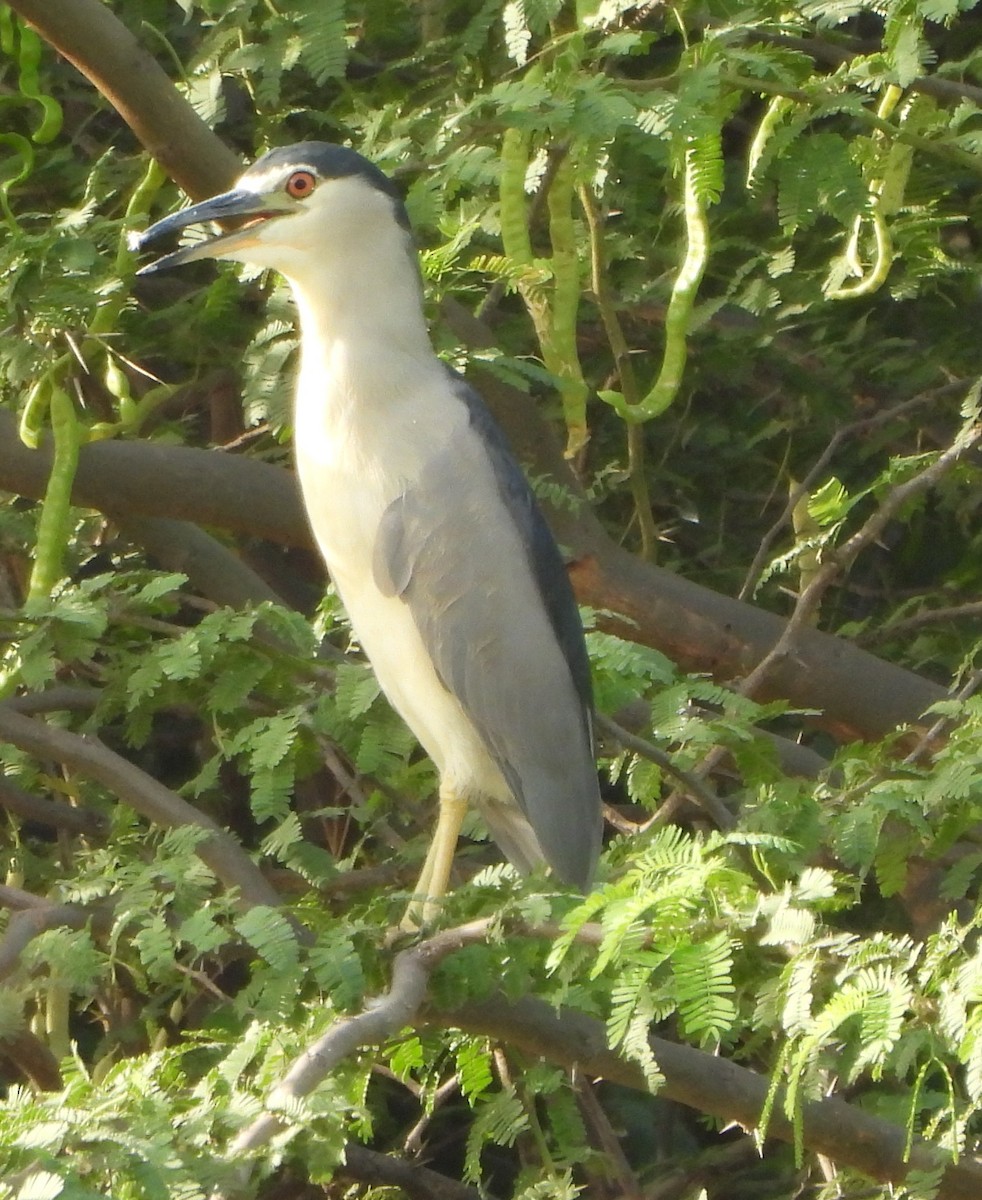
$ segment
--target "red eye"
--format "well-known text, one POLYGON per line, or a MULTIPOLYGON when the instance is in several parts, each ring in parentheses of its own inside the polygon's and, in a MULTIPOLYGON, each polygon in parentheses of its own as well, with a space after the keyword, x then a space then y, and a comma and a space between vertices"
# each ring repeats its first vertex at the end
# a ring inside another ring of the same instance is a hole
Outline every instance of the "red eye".
POLYGON ((296 199, 303 199, 310 195, 316 187, 316 178, 311 171, 303 170, 298 170, 291 175, 287 181, 285 187, 287 194, 296 199))

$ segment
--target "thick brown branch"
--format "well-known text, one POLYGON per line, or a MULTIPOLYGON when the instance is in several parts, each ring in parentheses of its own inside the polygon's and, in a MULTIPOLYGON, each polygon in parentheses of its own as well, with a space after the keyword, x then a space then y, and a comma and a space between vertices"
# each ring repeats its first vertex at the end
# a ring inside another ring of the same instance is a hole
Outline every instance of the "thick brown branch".
MULTIPOLYGON (((468 1004, 449 1013, 426 1010, 423 1015, 429 1025, 453 1028, 498 1039, 538 1057, 637 1089, 646 1088, 640 1069, 608 1049, 603 1023, 583 1014, 567 1011, 558 1013, 545 1002, 530 997, 515 1002, 500 998, 468 1004)), ((876 1180, 899 1182, 913 1169, 931 1169, 948 1162, 937 1200, 977 1200, 982 1193, 982 1163, 966 1157, 955 1163, 928 1143, 915 1143, 909 1162, 904 1157, 906 1130, 841 1100, 827 1099, 806 1104, 803 1113, 805 1147, 840 1164, 849 1166, 876 1180)), ((651 1038, 652 1050, 665 1082, 660 1094, 698 1111, 750 1129, 757 1126, 768 1090, 768 1078, 726 1059, 658 1038, 651 1038)), ((777 1104, 767 1133, 782 1140, 793 1140, 792 1124, 783 1116, 777 1104)))
POLYGON ((36 1087, 43 1091, 57 1091, 62 1088, 63 1082, 58 1061, 48 1048, 39 1038, 27 1029, 22 1029, 0 1040, 0 1057, 6 1058, 18 1070, 36 1087))
POLYGON ((788 659, 798 657, 797 651, 823 596, 833 582, 853 564, 860 553, 880 537, 888 524, 908 500, 936 485, 982 438, 982 425, 974 423, 962 429, 951 446, 944 451, 927 467, 908 480, 892 488, 864 524, 824 561, 808 584, 799 595, 792 615, 775 644, 748 675, 741 688, 746 695, 756 696, 760 689, 766 688, 770 675, 788 659))
MULTIPOLYGON (((277 466, 215 451, 150 442, 94 441, 83 448, 73 491, 74 502, 102 512, 124 523, 129 518, 168 517, 267 539, 280 544, 308 546, 312 543, 295 476, 277 466)), ((50 447, 46 441, 38 451, 28 449, 20 440, 15 419, 8 412, 0 412, 0 489, 39 500, 44 495, 51 464, 50 447)))
POLYGON ((284 604, 284 599, 232 551, 196 525, 186 521, 145 517, 128 519, 120 523, 123 533, 143 547, 160 566, 185 574, 196 591, 223 606, 241 608, 265 602, 284 604))
POLYGON ((9 978, 19 965, 22 953, 33 940, 46 931, 58 928, 82 929, 91 922, 105 922, 106 912, 93 907, 73 904, 44 903, 40 906, 25 907, 15 912, 8 923, 6 931, 0 944, 0 983, 9 978))
MULTIPOLYGON (((666 570, 641 562, 615 544, 585 504, 575 508, 546 506, 558 538, 575 556, 571 575, 581 601, 600 611, 599 625, 623 637, 659 648, 686 670, 704 672, 723 682, 747 674, 778 640, 786 622, 781 617, 714 592, 666 570)), ((74 495, 77 502, 115 516, 171 516, 291 545, 312 545, 294 475, 275 466, 213 451, 154 444, 105 441, 83 447, 74 495)), ((850 736, 877 737, 900 725, 917 721, 926 708, 945 696, 944 689, 831 635, 806 629, 798 643, 798 662, 787 661, 771 674, 764 699, 782 697, 799 706, 823 709, 829 722, 850 736)), ((534 412, 523 394, 482 371, 477 380, 518 452, 535 475, 547 475, 576 491, 576 483, 548 426, 534 412)), ((19 440, 12 417, 0 412, 0 488, 38 499, 43 495, 50 461, 46 448, 31 452, 19 440)))

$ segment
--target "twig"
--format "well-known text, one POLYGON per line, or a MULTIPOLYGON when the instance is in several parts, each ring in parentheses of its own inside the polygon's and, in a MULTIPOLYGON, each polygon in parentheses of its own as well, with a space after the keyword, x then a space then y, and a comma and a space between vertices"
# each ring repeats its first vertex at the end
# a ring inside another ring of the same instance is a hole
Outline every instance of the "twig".
MULTIPOLYGON (((873 52, 879 52, 880 47, 846 46, 819 39, 772 33, 755 28, 753 32, 753 39, 768 44, 799 50, 816 60, 836 67, 849 63, 852 59, 873 52)), ((982 106, 982 88, 966 83, 933 76, 919 76, 910 83, 910 90, 946 101, 970 100, 978 106, 982 106)))
POLYGON ((886 640, 900 633, 907 633, 920 628, 966 617, 977 617, 982 615, 982 600, 950 606, 923 610, 864 633, 856 639, 862 643, 886 640))
MULTIPOLYGON (((892 140, 959 167, 976 175, 982 174, 982 165, 977 156, 940 138, 931 138, 913 133, 864 108, 849 110, 849 116, 860 123, 880 132, 892 140)), ((806 107, 819 105, 826 101, 834 101, 845 93, 843 88, 797 88, 770 80, 759 79, 735 72, 721 71, 720 78, 723 82, 754 94, 782 96, 795 101, 806 107)))
POLYGON ((350 1141, 344 1149, 344 1164, 335 1169, 334 1178, 350 1179, 376 1186, 396 1187, 412 1200, 495 1200, 493 1194, 462 1183, 423 1166, 372 1150, 350 1141))
POLYGON ((0 807, 27 821, 35 822, 72 833, 95 835, 104 831, 107 821, 101 814, 58 801, 36 796, 14 784, 8 777, 0 776, 0 807))
POLYGON ((403 1148, 406 1153, 412 1156, 416 1156, 421 1152, 423 1135, 430 1124, 436 1111, 451 1097, 460 1094, 460 1083, 456 1076, 452 1076, 438 1086, 427 1106, 427 1110, 409 1131, 403 1140, 403 1148))
MULTIPOLYGON (((285 606, 285 600, 232 550, 193 523, 161 517, 132 517, 118 522, 125 537, 139 543, 150 555, 152 559, 166 569, 185 573, 193 587, 218 604, 234 608, 241 608, 267 602, 285 606)), ((261 636, 279 646, 281 641, 264 629, 261 636)))
POLYGON ((653 762, 678 781, 686 792, 713 821, 719 829, 727 830, 735 828, 736 820, 715 794, 691 773, 676 766, 668 754, 652 743, 628 731, 603 714, 597 714, 596 721, 599 728, 619 742, 623 748, 653 762))
POLYGON ((572 1086, 577 1100, 588 1126, 592 1129, 618 1188, 620 1200, 644 1200, 641 1188, 607 1115, 594 1093, 592 1081, 584 1076, 581 1070, 575 1067, 572 1071, 572 1086))
POLYGON ((826 469, 843 442, 866 433, 892 421, 925 404, 964 391, 965 384, 959 381, 917 395, 872 416, 852 423, 837 430, 822 453, 799 483, 791 490, 782 513, 762 538, 738 595, 739 600, 747 600, 752 596, 774 541, 788 525, 797 504, 811 489, 826 469))
MULTIPOLYGON (((946 728, 951 727, 955 722, 951 716, 941 716, 921 736, 916 744, 903 760, 905 766, 914 766, 919 760, 943 734, 946 728)), ((976 670, 953 697, 956 704, 960 705, 977 691, 982 683, 982 671, 976 670)))
POLYGON ((827 590, 835 580, 850 567, 860 553, 879 538, 888 524, 907 501, 932 487, 966 455, 982 439, 982 426, 974 422, 963 427, 952 444, 927 467, 908 480, 891 489, 875 511, 856 532, 819 567, 812 579, 799 595, 794 611, 777 642, 745 679, 739 689, 742 694, 752 696, 756 694, 774 666, 790 655, 802 630, 807 627, 827 590))
MULTIPOLYGON (((608 281, 609 276, 605 253, 604 220, 591 189, 583 184, 578 192, 589 232, 591 272, 591 290, 602 321, 617 373, 622 394, 628 407, 635 408, 642 402, 642 394, 635 375, 630 350, 619 319, 615 302, 608 281)), ((644 463, 644 431, 642 426, 629 423, 627 427, 629 480, 641 537, 641 556, 647 561, 653 561, 657 542, 657 530, 652 514, 650 497, 644 463)))

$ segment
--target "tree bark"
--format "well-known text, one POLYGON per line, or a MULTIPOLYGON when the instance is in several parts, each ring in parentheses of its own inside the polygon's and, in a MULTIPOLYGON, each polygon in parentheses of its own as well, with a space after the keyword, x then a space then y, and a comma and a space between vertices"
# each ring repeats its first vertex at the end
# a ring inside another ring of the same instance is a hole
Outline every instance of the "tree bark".
MULTIPOLYGON (((685 670, 705 673, 724 683, 744 676, 777 640, 785 624, 781 617, 715 592, 641 560, 618 547, 586 505, 579 504, 573 512, 568 506, 545 506, 557 536, 573 557, 571 573, 579 599, 599 611, 598 625, 628 639, 659 649, 685 670)), ((142 442, 100 441, 83 447, 72 498, 122 521, 137 517, 170 517, 293 546, 313 546, 295 477, 280 467, 215 451, 142 442)), ((941 687, 834 636, 817 631, 804 632, 800 657, 782 664, 771 677, 768 695, 784 697, 797 707, 821 710, 826 723, 844 737, 875 738, 902 724, 917 722, 926 708, 946 695, 941 687)), ((547 474, 573 488, 573 481, 550 429, 530 406, 527 396, 482 378, 482 388, 515 447, 534 475, 547 474)), ((49 449, 30 450, 19 441, 13 417, 0 411, 0 488, 33 498, 43 497, 50 466, 49 449)))

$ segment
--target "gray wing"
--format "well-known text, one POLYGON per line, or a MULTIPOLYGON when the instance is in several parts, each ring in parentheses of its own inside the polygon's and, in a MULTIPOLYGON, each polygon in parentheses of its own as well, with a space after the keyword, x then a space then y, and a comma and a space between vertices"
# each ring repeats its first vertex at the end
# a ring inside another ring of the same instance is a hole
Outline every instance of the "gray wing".
POLYGON ((382 591, 406 601, 443 684, 461 703, 534 830, 547 861, 561 878, 584 889, 589 885, 600 846, 601 808, 593 748, 589 671, 581 623, 563 560, 523 475, 479 397, 459 382, 457 391, 471 418, 430 461, 423 475, 386 509, 374 549, 375 579, 382 591))

